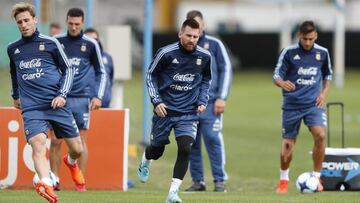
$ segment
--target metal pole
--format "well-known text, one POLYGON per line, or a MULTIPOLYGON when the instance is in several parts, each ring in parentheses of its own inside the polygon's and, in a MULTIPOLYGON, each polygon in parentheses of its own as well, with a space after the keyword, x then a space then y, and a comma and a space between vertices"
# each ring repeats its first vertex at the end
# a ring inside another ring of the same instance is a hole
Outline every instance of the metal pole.
POLYGON ((93 0, 86 0, 86 8, 85 17, 86 15, 85 22, 85 28, 88 28, 93 26, 93 2, 94 4, 93 0))
POLYGON ((335 86, 340 89, 344 87, 345 67, 345 19, 345 0, 334 0, 334 4, 336 9, 335 27, 334 46, 334 56, 335 86))
POLYGON ((142 143, 145 145, 149 145, 150 141, 149 136, 150 138, 150 121, 151 117, 150 106, 150 101, 147 89, 146 80, 146 73, 149 65, 150 65, 152 57, 152 38, 153 32, 152 34, 153 12, 153 0, 145 0, 145 18, 144 25, 143 40, 144 44, 143 51, 144 52, 143 57, 143 83, 144 81, 143 90, 143 136, 142 143))
POLYGON ((39 31, 42 31, 40 30, 41 28, 41 14, 42 16, 41 11, 41 0, 33 0, 33 3, 35 7, 35 11, 37 18, 38 24, 37 28, 38 26, 39 31))

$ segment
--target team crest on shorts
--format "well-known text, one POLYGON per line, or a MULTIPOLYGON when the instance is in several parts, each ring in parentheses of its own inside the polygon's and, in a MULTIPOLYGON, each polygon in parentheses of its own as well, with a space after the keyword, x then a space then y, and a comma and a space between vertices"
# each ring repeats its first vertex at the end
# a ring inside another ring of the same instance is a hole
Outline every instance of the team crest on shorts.
POLYGON ((202 63, 202 59, 201 58, 197 58, 196 63, 196 64, 200 66, 202 63))
POLYGON ((321 60, 321 56, 320 52, 317 52, 315 57, 317 61, 318 59, 318 61, 321 60))
POLYGON ((85 52, 87 48, 86 49, 86 44, 82 44, 81 48, 79 49, 83 52, 85 52))
POLYGON ((29 129, 26 129, 25 131, 25 135, 28 136, 30 133, 29 129))
POLYGON ((39 51, 44 51, 45 49, 45 44, 44 43, 40 43, 39 47, 39 51))

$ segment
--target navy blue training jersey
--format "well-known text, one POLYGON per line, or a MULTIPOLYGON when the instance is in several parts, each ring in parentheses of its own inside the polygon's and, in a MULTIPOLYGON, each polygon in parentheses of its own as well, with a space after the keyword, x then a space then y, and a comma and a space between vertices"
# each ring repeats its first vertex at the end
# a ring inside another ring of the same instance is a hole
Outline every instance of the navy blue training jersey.
POLYGON ((106 74, 104 66, 102 60, 101 52, 98 43, 93 39, 85 35, 81 32, 79 36, 73 37, 66 33, 55 36, 59 41, 63 47, 66 54, 70 62, 75 69, 74 81, 72 90, 69 94, 69 97, 92 97, 92 85, 91 85, 94 80, 91 73, 91 68, 94 68, 95 72, 95 79, 96 85, 95 96, 100 99, 102 99, 104 94, 106 82, 106 74))
POLYGON ((280 77, 285 81, 288 80, 295 84, 295 90, 289 92, 282 90, 283 97, 284 97, 282 109, 298 109, 312 107, 316 105, 316 99, 320 94, 323 80, 332 80, 332 71, 330 57, 327 49, 315 43, 311 50, 304 50, 299 43, 298 43, 283 49, 280 55, 272 78, 275 80, 280 77))
POLYGON ((225 47, 223 43, 218 39, 212 36, 208 35, 204 33, 200 38, 197 44, 210 52, 212 57, 212 63, 211 61, 212 67, 211 84, 209 92, 210 100, 215 100, 220 98, 221 99, 226 100, 229 94, 231 84, 232 76, 232 67, 231 62, 225 47))
POLYGON ((51 108, 51 101, 57 96, 61 96, 65 98, 70 90, 72 85, 74 74, 74 70, 71 66, 59 42, 54 38, 41 34, 36 30, 31 37, 24 37, 8 45, 7 51, 10 61, 10 70, 12 82, 12 95, 13 99, 20 99, 23 113, 28 110, 39 110, 51 108))
POLYGON ((187 51, 177 42, 161 48, 157 52, 155 57, 151 64, 147 73, 147 85, 151 101, 155 106, 160 103, 164 103, 167 107, 168 115, 175 114, 179 114, 196 113, 197 107, 200 105, 207 105, 209 97, 208 91, 209 89, 211 78, 211 56, 209 52, 199 46, 192 52, 187 51))

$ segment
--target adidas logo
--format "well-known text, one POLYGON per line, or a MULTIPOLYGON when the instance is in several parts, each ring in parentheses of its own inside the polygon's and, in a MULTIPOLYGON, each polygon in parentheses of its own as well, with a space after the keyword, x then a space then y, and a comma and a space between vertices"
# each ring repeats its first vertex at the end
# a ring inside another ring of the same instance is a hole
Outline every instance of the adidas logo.
POLYGON ((295 60, 300 60, 301 59, 299 55, 297 54, 292 58, 295 60))
POLYGON ((179 64, 179 62, 176 58, 174 59, 173 59, 172 63, 177 64, 179 64))
POLYGON ((17 48, 14 52, 14 54, 19 54, 20 52, 21 51, 17 48))

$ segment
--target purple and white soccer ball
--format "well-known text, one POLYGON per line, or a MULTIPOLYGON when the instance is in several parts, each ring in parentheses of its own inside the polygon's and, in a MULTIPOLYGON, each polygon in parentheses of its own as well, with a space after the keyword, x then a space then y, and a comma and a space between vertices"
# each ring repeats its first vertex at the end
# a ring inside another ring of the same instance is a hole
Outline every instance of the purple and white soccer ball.
MULTIPOLYGON (((50 171, 49 173, 51 181, 52 181, 52 186, 54 187, 56 184, 56 177, 54 173, 50 171)), ((40 180, 40 179, 37 173, 35 173, 33 179, 33 186, 36 187, 36 185, 40 180)))
POLYGON ((313 175, 309 172, 305 172, 298 176, 298 177, 296 181, 296 186, 298 190, 302 193, 313 193, 317 192, 318 187, 320 183, 318 178, 313 175))

